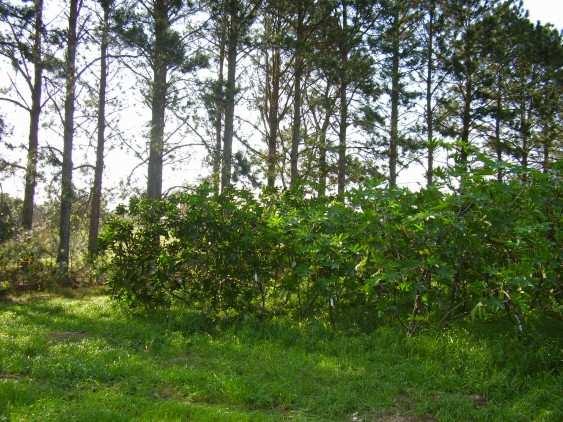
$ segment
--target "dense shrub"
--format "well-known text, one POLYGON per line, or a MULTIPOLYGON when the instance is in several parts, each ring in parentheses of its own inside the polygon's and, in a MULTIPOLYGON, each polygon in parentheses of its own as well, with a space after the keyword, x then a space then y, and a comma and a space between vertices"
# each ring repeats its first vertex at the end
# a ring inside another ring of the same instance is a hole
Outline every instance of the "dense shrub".
POLYGON ((19 225, 19 218, 21 211, 21 201, 4 193, 0 193, 0 244, 14 237, 18 231, 19 225))
POLYGON ((136 199, 109 219, 101 237, 108 280, 115 296, 132 305, 159 306, 180 300, 213 314, 224 312, 266 314, 286 314, 299 319, 318 318, 338 324, 370 326, 380 320, 398 320, 412 329, 424 321, 446 321, 459 316, 490 317, 501 314, 510 316, 519 326, 536 310, 561 314, 559 224, 561 212, 560 187, 553 175, 529 174, 525 182, 518 178, 502 184, 477 175, 465 180, 462 194, 445 193, 435 188, 414 192, 365 186, 350 193, 345 203, 330 200, 303 199, 303 195, 281 194, 257 198, 247 191, 233 190, 218 197, 205 185, 191 192, 174 195, 162 201, 136 199))
POLYGON ((30 232, 24 232, 5 242, 0 245, 0 294, 9 291, 42 289, 55 284, 56 280, 56 267, 54 258, 51 250, 47 248, 47 243, 39 236, 30 232))
POLYGON ((44 241, 40 236, 33 236, 29 233, 23 233, 20 225, 21 201, 6 194, 0 194, 0 294, 16 290, 41 288, 51 283, 54 274, 52 262, 49 258, 49 254, 44 241))
POLYGON ((133 304, 142 303, 150 305, 168 304, 173 298, 196 303, 206 310, 255 310, 258 305, 265 306, 266 288, 271 273, 268 268, 268 262, 274 258, 270 255, 275 246, 275 237, 270 235, 263 216, 264 208, 248 192, 235 192, 216 198, 208 188, 204 186, 192 194, 178 194, 165 201, 132 200, 128 210, 122 209, 107 224, 101 238, 101 247, 108 251, 110 283, 116 295, 133 304))
MULTIPOLYGON (((57 272, 56 260, 58 239, 58 201, 52 201, 36 206, 34 210, 34 220, 33 231, 24 231, 20 224, 21 206, 21 201, 5 195, 0 197, 0 292, 5 293, 12 291, 27 290, 38 290, 55 286, 62 280, 57 272)), ((73 203, 71 246, 72 265, 70 275, 73 285, 83 285, 91 282, 93 278, 92 270, 85 258, 85 249, 87 237, 87 228, 88 220, 83 218, 87 210, 87 203, 73 203)))

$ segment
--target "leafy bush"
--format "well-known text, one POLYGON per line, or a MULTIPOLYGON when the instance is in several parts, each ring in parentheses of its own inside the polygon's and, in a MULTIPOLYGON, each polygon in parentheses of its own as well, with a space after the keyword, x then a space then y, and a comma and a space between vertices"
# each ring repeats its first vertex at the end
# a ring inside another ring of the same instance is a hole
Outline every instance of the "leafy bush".
MULTIPOLYGON (((11 290, 38 290, 56 286, 61 282, 60 273, 57 273, 56 259, 58 242, 59 206, 58 200, 48 201, 34 207, 34 222, 32 231, 24 231, 20 222, 22 200, 5 195, 0 195, 0 291, 5 293, 11 290)), ((88 219, 83 218, 88 212, 88 201, 78 200, 73 203, 71 218, 71 267, 69 277, 73 286, 83 286, 97 283, 95 268, 90 261, 86 252, 88 236, 88 219)))
POLYGON ((12 290, 35 289, 49 285, 53 279, 54 273, 54 266, 47 244, 39 232, 34 234, 22 232, 20 224, 21 201, 6 194, 0 194, 0 295, 12 290))
POLYGON ((525 182, 517 178, 501 184, 477 174, 464 180, 463 194, 444 193, 435 188, 414 193, 407 190, 387 190, 366 186, 351 192, 345 203, 330 200, 304 199, 302 194, 269 195, 258 199, 249 192, 236 190, 217 196, 206 186, 159 201, 136 199, 109 219, 101 237, 108 280, 115 296, 134 306, 162 306, 180 300, 209 313, 268 314, 287 314, 299 319, 316 318, 336 324, 371 326, 382 321, 397 320, 414 330, 423 322, 446 322, 457 317, 489 317, 508 314, 520 327, 535 310, 561 313, 561 291, 558 268, 561 261, 559 223, 561 213, 560 188, 553 175, 529 174, 525 182))
POLYGON ((263 213, 265 209, 247 192, 235 192, 216 198, 207 186, 203 186, 192 194, 178 194, 165 201, 152 201, 145 199, 132 199, 128 210, 122 209, 106 224, 100 240, 100 246, 108 251, 110 283, 116 296, 132 304, 159 305, 168 304, 174 299, 192 302, 209 311, 248 310, 265 309, 266 288, 270 283, 271 273, 269 262, 274 260, 271 253, 275 246, 275 238, 264 223, 263 213))
POLYGON ((21 209, 21 202, 17 199, 13 198, 6 194, 0 192, 0 244, 14 237, 16 234, 19 227, 19 217, 21 209))
POLYGON ((47 247, 47 243, 38 236, 30 232, 25 232, 0 245, 0 293, 15 290, 33 290, 45 288, 55 283, 56 279, 56 268, 55 261, 51 252, 47 247))

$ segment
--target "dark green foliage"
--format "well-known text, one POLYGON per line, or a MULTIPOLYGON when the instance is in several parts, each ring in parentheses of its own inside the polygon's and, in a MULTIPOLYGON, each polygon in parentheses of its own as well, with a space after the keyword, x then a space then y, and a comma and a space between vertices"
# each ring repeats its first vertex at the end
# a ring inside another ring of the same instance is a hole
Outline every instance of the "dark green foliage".
POLYGON ((0 193, 0 244, 14 237, 20 225, 19 218, 21 207, 21 201, 6 194, 0 193))
POLYGON ((109 282, 115 296, 132 305, 158 306, 181 300, 214 315, 224 312, 243 314, 286 314, 299 319, 317 318, 334 324, 370 328, 379 321, 400 321, 412 330, 424 322, 446 322, 457 317, 490 317, 507 314, 522 329, 527 317, 540 310, 561 314, 558 265, 561 259, 559 250, 560 188, 555 174, 529 173, 526 183, 517 177, 505 183, 487 180, 493 169, 468 177, 462 195, 441 193, 436 187, 416 193, 405 190, 385 190, 367 187, 351 192, 346 204, 329 200, 303 199, 301 194, 264 197, 258 201, 249 192, 233 190, 216 197, 207 186, 160 201, 136 200, 108 221, 102 236, 109 282))
POLYGON ((163 201, 132 200, 128 212, 110 219, 102 234, 101 246, 108 251, 111 284, 115 294, 133 304, 143 303, 153 305, 169 303, 174 297, 195 302, 206 309, 223 310, 233 309, 242 310, 253 307, 255 296, 260 290, 260 285, 273 244, 268 237, 262 214, 264 210, 248 192, 232 192, 217 198, 206 185, 195 192, 190 194, 180 194, 163 201), (160 237, 160 247, 156 246, 154 241, 160 237), (259 281, 255 282, 255 270, 259 281))

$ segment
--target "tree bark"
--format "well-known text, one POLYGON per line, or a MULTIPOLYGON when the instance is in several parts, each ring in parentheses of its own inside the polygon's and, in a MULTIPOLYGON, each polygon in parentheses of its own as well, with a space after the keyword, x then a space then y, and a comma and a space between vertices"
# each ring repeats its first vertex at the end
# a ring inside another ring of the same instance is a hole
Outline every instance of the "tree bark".
POLYGON ((432 96, 433 84, 433 76, 434 70, 433 63, 434 45, 433 47, 434 37, 434 28, 435 2, 431 1, 429 12, 428 31, 427 66, 426 87, 426 113, 427 135, 427 187, 433 186, 434 166, 434 154, 433 125, 434 121, 432 96))
POLYGON ((529 125, 527 115, 527 93, 525 88, 523 85, 521 96, 520 123, 521 150, 521 165, 524 169, 528 169, 528 163, 529 147, 528 143, 529 139, 529 125))
POLYGON ((293 109, 292 134, 291 141, 290 164, 290 187, 294 188, 299 185, 298 162, 299 148, 301 136, 301 113, 302 101, 301 84, 304 72, 303 41, 304 43, 304 21, 305 17, 304 6, 300 4, 297 16, 296 29, 296 44, 294 62, 294 78, 293 109))
POLYGON ((326 196, 327 180, 328 175, 327 154, 327 142, 326 137, 329 125, 330 125, 330 114, 328 109, 321 129, 319 140, 319 173, 318 196, 322 198, 326 196))
POLYGON ((236 90, 236 63, 238 51, 239 33, 239 28, 237 4, 236 0, 231 0, 230 5, 230 20, 227 44, 227 58, 228 62, 226 92, 225 95, 225 125, 223 141, 223 159, 221 183, 223 192, 231 186, 232 158, 232 148, 234 132, 234 117, 236 90))
POLYGON ((500 70, 497 76, 497 88, 495 124, 495 149, 497 161, 497 165, 499 165, 497 172, 497 179, 499 182, 503 180, 503 175, 501 167, 500 169, 500 164, 502 161, 502 154, 501 131, 501 124, 502 104, 501 85, 501 81, 500 70))
POLYGON ((102 190, 102 183, 104 167, 105 134, 106 124, 106 95, 108 68, 107 52, 109 44, 109 24, 111 2, 103 2, 103 22, 100 51, 100 74, 98 104, 97 138, 96 161, 94 179, 91 195, 88 252, 91 257, 95 256, 97 252, 97 241, 99 230, 101 208, 102 190))
POLYGON ((64 126, 63 135, 64 139, 63 156, 61 179, 61 202, 60 209, 59 242, 57 261, 61 277, 64 284, 70 284, 69 270, 70 248, 70 223, 73 194, 72 179, 73 164, 72 160, 74 128, 75 94, 76 84, 76 54, 78 41, 77 38, 77 29, 79 10, 82 3, 77 0, 70 0, 69 20, 65 69, 66 73, 66 89, 64 111, 64 126))
POLYGON ((459 163, 463 172, 467 172, 468 160, 468 152, 470 132, 471 122, 471 109, 473 92, 473 88, 471 75, 468 75, 466 82, 464 96, 465 94, 462 116, 462 124, 461 141, 462 143, 460 153, 459 163))
POLYGON ((216 140, 213 158, 213 183, 216 194, 220 192, 221 176, 222 141, 222 129, 224 109, 223 99, 224 91, 224 72, 225 50, 225 26, 223 21, 220 22, 219 36, 220 40, 218 64, 218 73, 216 101, 215 139, 216 140))
MULTIPOLYGON (((470 143, 471 121, 472 105, 474 92, 473 91, 473 77, 471 52, 474 50, 470 36, 467 32, 465 35, 465 47, 464 56, 465 54, 464 64, 466 72, 464 91, 464 101, 462 113, 461 147, 459 157, 459 164, 463 173, 467 173, 468 169, 468 150, 470 143)), ((463 184, 463 179, 461 183, 463 184)))
POLYGON ((549 142, 547 139, 544 141, 543 148, 542 173, 548 173, 550 168, 550 147, 549 142))
POLYGON ((391 188, 396 187, 397 179, 398 136, 398 125, 399 91, 400 75, 399 71, 400 57, 400 46, 399 31, 400 29, 399 14, 396 10, 393 20, 392 49, 392 67, 391 108, 390 140, 389 151, 389 185, 391 188))
POLYGON ((151 104, 152 117, 151 115, 150 146, 148 167, 147 190, 147 194, 148 198, 155 199, 161 198, 162 193, 163 160, 165 115, 167 91, 167 61, 165 49, 166 38, 166 34, 170 27, 167 9, 167 0, 155 0, 154 5, 155 33, 155 41, 153 57, 153 80, 151 104))
POLYGON ((34 64, 34 80, 32 90, 32 104, 30 114, 30 123, 29 138, 25 184, 25 191, 22 212, 22 225, 25 230, 31 230, 33 223, 34 200, 37 175, 38 147, 39 143, 39 122, 41 110, 42 84, 42 75, 43 71, 42 54, 43 0, 35 0, 34 4, 35 8, 34 39, 34 43, 32 53, 34 64))
POLYGON ((279 109, 281 64, 280 63, 281 60, 279 47, 274 47, 272 56, 271 71, 271 90, 269 98, 268 117, 269 125, 268 138, 268 156, 267 179, 267 185, 269 189, 275 188, 277 157, 277 139, 279 127, 279 109))
POLYGON ((338 147, 338 175, 337 179, 338 191, 337 191, 339 200, 343 200, 345 191, 346 181, 346 151, 348 116, 348 105, 347 92, 348 82, 347 78, 348 54, 347 29, 348 20, 347 13, 347 7, 346 0, 342 1, 342 27, 341 56, 342 65, 341 82, 339 90, 340 104, 339 146, 338 147))

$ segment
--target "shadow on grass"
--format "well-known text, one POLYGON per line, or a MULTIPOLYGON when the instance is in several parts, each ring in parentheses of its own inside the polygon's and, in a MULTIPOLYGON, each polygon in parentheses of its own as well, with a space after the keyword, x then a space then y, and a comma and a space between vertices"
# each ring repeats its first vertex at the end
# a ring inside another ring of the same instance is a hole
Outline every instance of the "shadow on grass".
POLYGON ((354 414, 361 420, 377 420, 392 415, 429 418, 431 414, 442 420, 484 419, 545 413, 548 420, 559 417, 556 393, 561 385, 561 379, 540 367, 533 380, 498 362, 498 348, 510 343, 462 329, 407 338, 395 329, 383 328, 371 334, 350 336, 332 333, 318 327, 299 328, 282 322, 251 322, 218 329, 196 313, 184 312, 135 316, 111 304, 103 295, 85 295, 63 298, 51 296, 14 304, 0 305, 0 315, 6 310, 15 322, 0 329, 0 373, 17 374, 23 378, 0 380, 0 415, 4 406, 16 420, 19 413, 23 420, 29 412, 42 412, 46 420, 61 420, 75 413, 77 420, 115 420, 135 418, 150 420, 280 420, 287 419, 350 420, 354 414), (19 388, 17 394, 9 389, 19 388))

